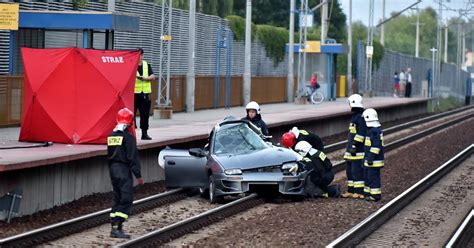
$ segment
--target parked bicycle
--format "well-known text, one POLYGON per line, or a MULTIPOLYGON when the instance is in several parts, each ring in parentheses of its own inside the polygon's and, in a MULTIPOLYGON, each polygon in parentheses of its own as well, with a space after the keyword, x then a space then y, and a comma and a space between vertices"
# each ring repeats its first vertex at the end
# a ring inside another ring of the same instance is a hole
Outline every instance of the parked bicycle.
POLYGON ((306 88, 305 97, 307 97, 307 100, 313 104, 319 104, 324 101, 324 97, 323 93, 318 89, 320 88, 319 84, 315 87, 311 87, 310 85, 306 85, 306 88))

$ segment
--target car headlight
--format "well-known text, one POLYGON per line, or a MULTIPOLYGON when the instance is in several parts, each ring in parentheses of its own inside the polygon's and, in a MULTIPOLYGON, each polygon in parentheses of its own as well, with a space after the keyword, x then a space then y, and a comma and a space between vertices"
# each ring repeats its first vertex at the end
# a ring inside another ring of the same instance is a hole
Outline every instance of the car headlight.
POLYGON ((283 169, 281 170, 289 170, 294 167, 297 166, 298 166, 296 162, 291 162, 287 163, 284 163, 281 168, 283 169))
POLYGON ((290 174, 294 176, 296 176, 298 173, 298 163, 294 162, 289 162, 291 163, 286 163, 282 165, 282 170, 284 175, 286 175, 290 174))
POLYGON ((227 175, 241 175, 242 173, 241 169, 228 169, 223 172, 227 175))

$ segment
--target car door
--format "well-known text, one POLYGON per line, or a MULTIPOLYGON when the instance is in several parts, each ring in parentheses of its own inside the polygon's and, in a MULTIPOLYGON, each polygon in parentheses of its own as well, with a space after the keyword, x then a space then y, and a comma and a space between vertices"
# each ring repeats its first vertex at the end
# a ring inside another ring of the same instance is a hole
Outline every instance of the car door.
POLYGON ((185 187, 205 187, 208 183, 208 177, 207 156, 200 157, 196 156, 193 156, 189 154, 183 155, 174 155, 164 156, 165 164, 164 168, 165 172, 165 183, 166 187, 172 188, 185 187))

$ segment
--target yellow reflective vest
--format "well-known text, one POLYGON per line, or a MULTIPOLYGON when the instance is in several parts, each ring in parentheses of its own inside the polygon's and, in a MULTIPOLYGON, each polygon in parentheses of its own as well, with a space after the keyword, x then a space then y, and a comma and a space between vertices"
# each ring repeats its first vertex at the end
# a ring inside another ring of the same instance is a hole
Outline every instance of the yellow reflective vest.
MULTIPOLYGON (((151 93, 151 82, 149 81, 139 80, 141 79, 136 78, 135 87, 134 93, 151 93)), ((148 68, 148 64, 147 62, 143 60, 142 63, 142 69, 143 73, 142 76, 144 77, 148 77, 149 75, 148 68)), ((141 76, 140 75, 137 69, 137 76, 141 76)))

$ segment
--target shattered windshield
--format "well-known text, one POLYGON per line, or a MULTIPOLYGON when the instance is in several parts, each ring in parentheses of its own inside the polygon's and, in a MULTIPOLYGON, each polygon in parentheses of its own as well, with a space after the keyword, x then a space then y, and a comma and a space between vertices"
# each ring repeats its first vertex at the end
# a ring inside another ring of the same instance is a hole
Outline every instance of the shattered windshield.
POLYGON ((213 152, 217 155, 228 154, 244 154, 249 153, 269 147, 254 131, 250 129, 246 123, 240 123, 236 124, 231 124, 225 125, 219 129, 215 135, 213 152))

